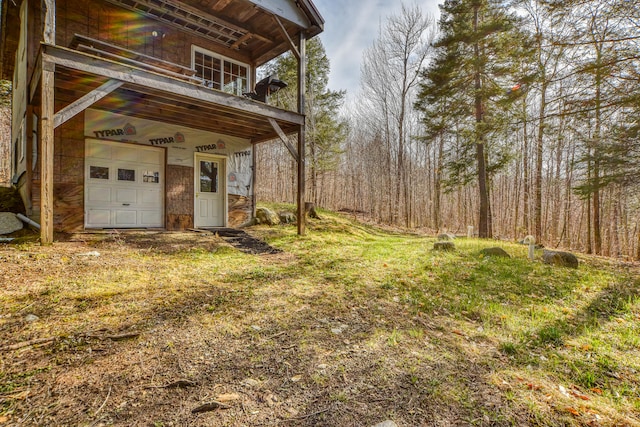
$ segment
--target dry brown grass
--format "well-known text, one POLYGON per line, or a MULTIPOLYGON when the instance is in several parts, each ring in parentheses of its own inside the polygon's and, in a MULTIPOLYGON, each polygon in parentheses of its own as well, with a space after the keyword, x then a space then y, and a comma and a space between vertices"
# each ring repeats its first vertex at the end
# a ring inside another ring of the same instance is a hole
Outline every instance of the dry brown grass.
MULTIPOLYGON (((485 316, 462 309, 454 314, 444 288, 432 292, 437 304, 428 308, 413 293, 413 285, 445 282, 449 273, 432 270, 452 257, 437 255, 425 266, 416 250, 426 251, 433 241, 424 237, 392 235, 332 218, 313 226, 309 237, 295 238, 293 228, 252 229, 286 251, 276 255, 256 256, 241 253, 216 236, 191 233, 122 233, 71 236, 49 248, 30 244, 0 246, 1 291, 0 346, 51 336, 49 343, 0 352, 0 425, 239 426, 274 425, 299 426, 370 426, 390 418, 400 426, 511 425, 640 425, 632 396, 616 405, 611 398, 564 381, 547 365, 527 366, 527 359, 505 353, 505 339, 485 316), (195 414, 191 410, 215 400, 230 408, 195 414), (125 339, 112 338, 132 331, 140 335, 125 339), (176 380, 189 380, 185 387, 174 387, 176 380), (35 314, 40 319, 28 323, 27 314, 35 314)), ((623 372, 632 388, 637 385, 637 346, 632 361, 623 372)), ((471 262, 452 259, 465 278, 471 262)), ((536 347, 531 350, 548 358, 555 350, 536 347)), ((511 320, 494 313, 504 327, 511 320)), ((467 296, 462 289, 451 300, 467 296)))

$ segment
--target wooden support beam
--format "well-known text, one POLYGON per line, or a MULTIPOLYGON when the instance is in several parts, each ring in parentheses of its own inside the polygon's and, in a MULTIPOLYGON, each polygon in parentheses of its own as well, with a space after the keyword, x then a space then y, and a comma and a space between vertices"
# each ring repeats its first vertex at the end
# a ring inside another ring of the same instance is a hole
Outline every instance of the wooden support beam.
POLYGON ((292 145, 287 136, 275 120, 268 118, 269 122, 277 134, 292 156, 296 161, 296 162, 300 162, 300 158, 298 153, 293 145, 292 145))
MULTIPOLYGON (((299 126, 298 139, 298 152, 299 158, 297 171, 298 175, 297 183, 298 187, 297 192, 297 211, 298 219, 297 221, 298 235, 305 235, 306 231, 305 192, 306 183, 305 176, 305 121, 299 126)), ((305 112, 306 72, 306 36, 303 30, 299 35, 299 49, 300 57, 298 61, 298 112, 304 116, 305 112)))
POLYGON ((252 203, 251 218, 256 218, 257 208, 256 186, 257 166, 257 155, 256 144, 252 144, 252 164, 251 169, 252 167, 251 186, 251 199, 252 203))
POLYGON ((68 105, 54 115, 54 128, 56 128, 62 124, 69 120, 95 103, 117 89, 125 83, 122 81, 111 79, 99 87, 83 96, 74 102, 68 105))
POLYGON ((230 47, 232 49, 238 50, 242 43, 243 43, 253 38, 253 33, 246 33, 235 41, 230 47))
POLYGON ((33 135, 34 131, 33 126, 34 122, 33 117, 33 106, 29 101, 26 111, 26 146, 25 150, 26 166, 25 199, 26 201, 25 205, 27 217, 28 216, 32 215, 33 211, 32 197, 33 177, 33 135))
POLYGON ((56 20, 55 16, 56 14, 56 9, 55 0, 43 0, 46 7, 43 25, 43 39, 44 43, 51 44, 55 44, 56 30, 55 26, 56 20))
POLYGON ((29 85, 30 88, 29 93, 29 103, 33 100, 38 87, 39 87, 42 73, 42 55, 38 54, 36 62, 29 85))
POLYGON ((296 46, 296 45, 287 32, 286 29, 277 15, 274 14, 273 17, 281 33, 286 39, 289 42, 290 48, 296 59, 300 60, 301 57, 300 52, 296 46))
POLYGON ((48 245, 53 243, 53 183, 54 161, 54 121, 55 65, 43 59, 42 82, 40 129, 39 135, 41 143, 41 154, 40 158, 41 168, 41 173, 40 240, 42 245, 48 245))
POLYGON ((57 65, 105 77, 164 92, 181 97, 186 100, 193 99, 239 111, 248 116, 268 117, 294 124, 300 124, 304 122, 304 117, 297 113, 280 109, 263 103, 250 100, 220 91, 211 90, 203 86, 193 84, 176 79, 140 69, 57 46, 43 45, 43 60, 51 61, 57 65))

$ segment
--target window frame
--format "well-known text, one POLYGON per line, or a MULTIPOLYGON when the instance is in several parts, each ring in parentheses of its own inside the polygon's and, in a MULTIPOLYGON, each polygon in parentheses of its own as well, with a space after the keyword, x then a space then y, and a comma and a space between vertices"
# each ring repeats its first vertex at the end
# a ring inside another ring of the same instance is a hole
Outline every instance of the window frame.
POLYGON ((220 81, 216 83, 220 86, 220 89, 215 89, 220 91, 238 96, 242 96, 242 93, 238 94, 234 92, 229 92, 224 90, 225 84, 224 85, 225 62, 237 66, 244 67, 246 71, 246 88, 242 92, 250 92, 252 89, 251 74, 252 70, 249 64, 228 57, 196 45, 192 45, 191 52, 191 67, 196 70, 196 62, 195 64, 196 53, 200 53, 220 61, 220 81))

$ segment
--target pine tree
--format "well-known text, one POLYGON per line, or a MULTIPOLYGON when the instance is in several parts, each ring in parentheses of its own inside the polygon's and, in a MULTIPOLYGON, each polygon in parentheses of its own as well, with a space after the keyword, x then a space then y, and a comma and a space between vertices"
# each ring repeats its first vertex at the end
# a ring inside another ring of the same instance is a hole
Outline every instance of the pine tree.
POLYGON ((513 86, 513 72, 527 45, 526 38, 517 28, 518 18, 511 13, 503 2, 492 0, 446 0, 441 9, 440 27, 441 35, 435 45, 437 53, 434 59, 424 72, 424 82, 417 107, 427 113, 427 126, 433 126, 432 105, 447 103, 453 108, 443 113, 454 119, 462 132, 457 135, 465 144, 457 160, 448 164, 450 172, 458 174, 457 181, 468 182, 470 172, 475 172, 479 192, 479 237, 492 237, 491 211, 489 194, 490 174, 504 164, 506 151, 499 148, 499 131, 504 124, 505 105, 501 102, 506 97, 505 88, 513 86), (470 166, 475 160, 475 171, 470 166))

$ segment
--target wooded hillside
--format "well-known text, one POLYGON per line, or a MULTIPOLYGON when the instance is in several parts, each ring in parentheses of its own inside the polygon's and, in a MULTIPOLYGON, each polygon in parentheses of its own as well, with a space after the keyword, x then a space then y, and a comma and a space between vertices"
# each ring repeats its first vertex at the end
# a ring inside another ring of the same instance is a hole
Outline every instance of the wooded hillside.
MULTIPOLYGON (((338 143, 337 160, 323 168, 313 170, 308 190, 317 205, 360 213, 382 223, 463 233, 472 225, 481 236, 516 240, 530 234, 545 245, 629 259, 640 259, 640 65, 640 9, 623 0, 554 2, 527 0, 513 2, 449 0, 442 3, 439 23, 414 6, 382 23, 378 36, 361 60, 361 86, 342 110, 332 109, 350 124, 349 134, 338 143)), ((294 201, 295 166, 285 148, 276 143, 259 146, 258 199, 294 201)))

